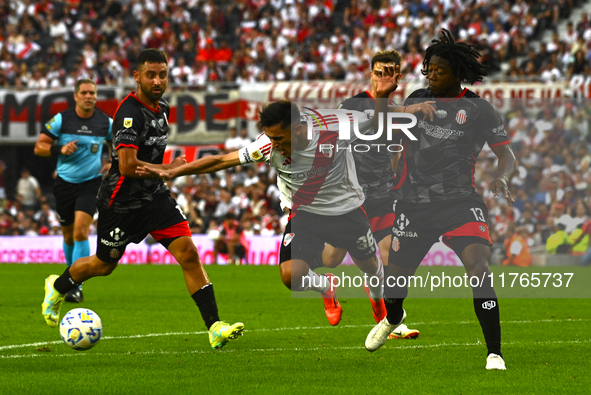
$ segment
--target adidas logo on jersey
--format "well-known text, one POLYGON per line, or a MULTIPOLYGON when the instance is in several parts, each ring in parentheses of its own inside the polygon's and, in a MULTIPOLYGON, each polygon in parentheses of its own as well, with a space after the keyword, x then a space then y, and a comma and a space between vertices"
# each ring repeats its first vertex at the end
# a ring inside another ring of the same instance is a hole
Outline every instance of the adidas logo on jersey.
POLYGON ((321 176, 329 172, 334 166, 333 164, 330 165, 325 167, 321 167, 315 168, 313 165, 310 170, 306 172, 296 173, 292 174, 290 178, 300 180, 307 178, 313 178, 317 176, 321 176))

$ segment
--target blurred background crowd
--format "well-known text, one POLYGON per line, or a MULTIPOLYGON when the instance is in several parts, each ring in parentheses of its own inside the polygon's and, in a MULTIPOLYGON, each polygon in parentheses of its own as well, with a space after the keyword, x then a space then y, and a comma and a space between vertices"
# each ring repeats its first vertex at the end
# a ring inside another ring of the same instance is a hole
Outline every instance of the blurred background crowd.
POLYGON ((126 86, 134 84, 131 73, 135 57, 143 48, 160 48, 169 55, 173 83, 182 86, 203 87, 209 83, 237 84, 244 82, 286 80, 363 80, 374 52, 395 48, 403 55, 403 72, 406 80, 419 79, 423 51, 442 28, 448 29, 460 40, 477 45, 483 59, 499 79, 556 81, 589 71, 591 22, 586 12, 580 10, 586 0, 368 0, 170 0, 66 0, 62 1, 0 0, 0 86, 19 88, 38 88, 72 86, 79 78, 90 78, 101 84, 126 86))
MULTIPOLYGON (((485 0, 372 0, 260 0, 174 0, 98 0, 94 1, 0 0, 0 86, 13 90, 72 87, 79 78, 91 78, 99 84, 134 87, 131 71, 137 54, 144 48, 160 48, 169 55, 172 85, 178 89, 199 89, 226 84, 232 87, 244 82, 294 80, 368 81, 371 56, 379 50, 395 48, 402 54, 404 81, 420 80, 423 51, 441 28, 447 28, 460 40, 477 45, 484 62, 492 68, 492 81, 564 81, 576 74, 588 75, 591 56, 591 25, 584 0, 523 0, 507 1, 485 0)), ((578 238, 583 223, 591 217, 591 140, 589 120, 591 106, 584 102, 570 100, 529 115, 518 106, 504 115, 518 161, 518 169, 510 189, 517 202, 510 207, 504 199, 493 197, 488 185, 495 175, 496 164, 490 151, 482 152, 475 173, 477 190, 487 201, 492 239, 500 246, 509 232, 521 232, 530 247, 545 246, 552 235, 565 233, 565 244, 578 238)), ((193 233, 207 233, 217 229, 229 212, 234 214, 246 234, 282 234, 286 219, 279 206, 279 194, 273 169, 265 165, 241 167, 216 174, 180 178, 169 184, 188 217, 193 233)), ((0 235, 39 235, 60 233, 59 223, 51 206, 51 188, 46 188, 25 168, 14 189, 6 190, 2 173, 8 165, 0 160, 0 235)), ((250 142, 246 129, 231 130, 225 148, 231 152, 250 142)), ((589 239, 584 237, 570 252, 580 253, 588 249, 589 239)))

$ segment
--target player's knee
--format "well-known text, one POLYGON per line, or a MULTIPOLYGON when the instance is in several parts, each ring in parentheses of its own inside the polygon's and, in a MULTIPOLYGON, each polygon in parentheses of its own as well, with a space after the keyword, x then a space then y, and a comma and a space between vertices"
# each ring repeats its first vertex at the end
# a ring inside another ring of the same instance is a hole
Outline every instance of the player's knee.
POLYGON ((74 241, 83 241, 88 240, 89 233, 89 229, 82 227, 78 227, 74 229, 73 238, 74 241))
POLYGON ((472 262, 468 265, 466 265, 466 269, 468 276, 475 276, 480 278, 484 275, 490 274, 490 270, 487 259, 483 258, 478 258, 472 262))
POLYGON ((184 266, 187 265, 199 265, 200 263, 196 246, 192 243, 188 243, 175 257, 179 263, 184 266))
POLYGON ((323 266, 329 268, 335 268, 340 265, 341 261, 342 260, 338 259, 340 257, 330 256, 326 258, 323 257, 323 266))
POLYGON ((284 266, 286 265, 281 265, 280 268, 280 273, 283 284, 289 289, 291 290, 291 285, 292 281, 291 270, 289 270, 284 266))

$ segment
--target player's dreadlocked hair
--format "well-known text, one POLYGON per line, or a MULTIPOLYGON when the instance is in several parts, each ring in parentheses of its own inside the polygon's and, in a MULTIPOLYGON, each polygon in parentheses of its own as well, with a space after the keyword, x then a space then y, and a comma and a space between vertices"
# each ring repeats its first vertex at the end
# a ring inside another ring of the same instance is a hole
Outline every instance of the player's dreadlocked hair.
POLYGON ((472 84, 478 81, 482 81, 484 76, 488 75, 489 67, 479 62, 480 53, 475 50, 472 46, 462 42, 457 43, 449 31, 443 28, 439 40, 433 39, 432 44, 426 50, 425 57, 423 63, 423 68, 421 71, 423 75, 427 75, 430 61, 433 56, 438 56, 448 61, 455 77, 460 77, 462 81, 466 81, 472 84))
POLYGON ((278 124, 284 129, 289 127, 293 124, 299 122, 300 116, 300 112, 298 106, 289 100, 278 100, 280 101, 273 102, 266 105, 259 111, 259 119, 258 126, 260 129, 278 124))

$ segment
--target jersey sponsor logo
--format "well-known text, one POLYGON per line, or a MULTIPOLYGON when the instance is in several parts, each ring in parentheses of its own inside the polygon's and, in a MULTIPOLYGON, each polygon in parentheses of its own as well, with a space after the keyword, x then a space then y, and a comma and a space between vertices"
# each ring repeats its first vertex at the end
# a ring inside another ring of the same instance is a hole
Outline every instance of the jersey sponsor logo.
POLYGON ((302 180, 306 178, 313 178, 317 176, 320 176, 328 172, 336 165, 332 164, 330 165, 325 167, 321 167, 315 168, 313 165, 310 170, 306 172, 296 173, 291 174, 291 178, 293 179, 302 180))
POLYGON ((503 137, 506 137, 507 135, 507 134, 504 128, 504 125, 500 125, 500 126, 493 128, 491 132, 496 135, 503 137))
POLYGON ((460 137, 464 136, 464 132, 458 130, 446 129, 436 125, 432 125, 422 120, 418 120, 418 124, 420 128, 424 129, 426 134, 433 137, 443 139, 449 139, 456 140, 460 137))
POLYGON ((482 304, 482 308, 485 309, 490 310, 496 307, 496 302, 493 300, 488 300, 490 301, 486 301, 482 304))
POLYGON ((251 163, 252 161, 252 159, 249 153, 248 147, 247 149, 245 146, 243 154, 244 163, 251 163))
POLYGON ((133 122, 133 118, 124 118, 123 126, 126 128, 130 128, 132 126, 133 122))
POLYGON ((447 111, 443 110, 437 110, 436 115, 438 118, 442 119, 447 117, 447 111))
POLYGON ((405 217, 404 213, 401 213, 397 219, 396 222, 397 227, 402 231, 410 224, 410 222, 406 216, 405 217))
POLYGON ((455 119, 457 123, 461 125, 465 123, 467 119, 467 114, 465 110, 464 109, 460 109, 457 114, 455 119))
POLYGON ((91 134, 92 132, 92 130, 88 129, 89 128, 85 125, 83 125, 78 131, 78 133, 91 134))
POLYGON ((286 246, 290 244, 292 240, 295 235, 294 233, 289 233, 285 235, 284 238, 283 242, 284 246, 286 246))
POLYGON ((166 136, 152 136, 147 139, 144 144, 148 146, 155 145, 166 145, 167 143, 167 138, 168 136, 164 135, 166 136))
POLYGON ((398 238, 399 237, 394 236, 392 239, 392 247, 393 251, 398 252, 400 248, 400 242, 398 238))
POLYGON ((255 151, 251 154, 253 155, 251 155, 254 160, 258 160, 263 157, 262 156, 261 152, 258 150, 255 151))
POLYGON ((324 156, 328 158, 332 158, 334 152, 333 149, 335 147, 331 144, 320 144, 319 149, 319 150, 324 156))

